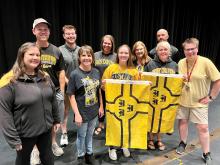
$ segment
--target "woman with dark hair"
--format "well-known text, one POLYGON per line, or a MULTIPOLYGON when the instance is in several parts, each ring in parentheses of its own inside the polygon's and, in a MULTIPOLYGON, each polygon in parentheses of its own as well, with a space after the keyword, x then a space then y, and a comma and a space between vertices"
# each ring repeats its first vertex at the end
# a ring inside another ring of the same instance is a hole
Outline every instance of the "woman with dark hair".
MULTIPOLYGON (((104 35, 101 40, 101 42, 100 46, 101 50, 97 52, 94 53, 95 57, 95 67, 99 70, 100 74, 101 78, 106 68, 110 65, 116 62, 115 44, 114 37, 111 35, 104 35)), ((98 126, 95 130, 95 134, 98 135, 100 134, 105 127, 104 123, 105 115, 101 116, 103 117, 99 117, 99 122, 98 126)), ((105 113, 105 94, 104 90, 101 90, 102 94, 103 103, 104 111, 105 113)))
POLYGON ((49 77, 40 69, 40 51, 36 44, 28 42, 21 45, 18 51, 17 59, 12 69, 13 74, 10 81, 0 89, 0 114, 2 130, 6 140, 10 146, 16 150, 17 154, 15 165, 29 165, 31 152, 35 144, 39 148, 41 162, 45 165, 53 165, 54 161, 51 146, 51 130, 53 125, 56 132, 60 125, 60 119, 57 107, 56 94, 55 89, 49 77))

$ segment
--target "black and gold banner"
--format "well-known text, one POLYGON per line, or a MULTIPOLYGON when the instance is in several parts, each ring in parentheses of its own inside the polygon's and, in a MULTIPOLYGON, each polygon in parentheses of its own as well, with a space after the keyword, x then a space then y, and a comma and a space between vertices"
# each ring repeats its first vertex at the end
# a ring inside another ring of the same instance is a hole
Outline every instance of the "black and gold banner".
POLYGON ((158 133, 172 133, 174 130, 174 126, 176 115, 176 111, 179 105, 179 95, 180 97, 183 81, 183 76, 178 74, 162 74, 150 72, 143 72, 142 75, 142 79, 144 80, 151 81, 152 85, 150 90, 149 113, 149 120, 148 118, 149 125, 148 130, 149 132, 158 133))
POLYGON ((148 109, 149 95, 150 89, 150 85, 148 81, 141 81, 121 80, 107 79, 105 84, 106 100, 106 145, 113 146, 123 147, 128 148, 132 148, 147 149, 147 141, 148 109))

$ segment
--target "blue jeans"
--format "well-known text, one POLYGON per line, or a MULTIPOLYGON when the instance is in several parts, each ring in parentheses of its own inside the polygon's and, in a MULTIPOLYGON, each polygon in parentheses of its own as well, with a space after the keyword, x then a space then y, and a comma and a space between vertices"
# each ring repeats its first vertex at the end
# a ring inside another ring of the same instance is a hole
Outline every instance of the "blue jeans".
POLYGON ((91 154, 93 153, 92 144, 93 146, 93 135, 96 125, 97 119, 98 121, 98 116, 96 117, 90 121, 86 123, 82 123, 80 127, 78 127, 77 131, 77 135, 76 144, 78 153, 78 157, 84 156, 86 154, 84 153, 91 154))

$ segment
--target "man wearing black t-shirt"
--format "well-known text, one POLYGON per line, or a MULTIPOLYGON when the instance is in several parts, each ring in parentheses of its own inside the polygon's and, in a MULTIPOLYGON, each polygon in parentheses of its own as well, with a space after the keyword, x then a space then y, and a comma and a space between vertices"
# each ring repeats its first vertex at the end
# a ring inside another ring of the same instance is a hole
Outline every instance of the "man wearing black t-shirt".
MULTIPOLYGON (((32 31, 36 38, 36 43, 41 49, 41 65, 44 71, 48 73, 49 74, 52 81, 54 83, 57 94, 56 95, 59 107, 60 115, 61 113, 61 118, 63 118, 62 115, 64 111, 64 97, 65 77, 65 69, 64 62, 62 54, 58 48, 52 44, 48 42, 49 37, 50 33, 50 26, 51 26, 46 20, 42 18, 39 18, 34 20, 33 27, 32 31)), ((56 141, 56 135, 57 129, 53 128, 52 131, 52 150, 55 156, 60 156, 64 153, 62 148, 58 146, 57 142, 56 141)))

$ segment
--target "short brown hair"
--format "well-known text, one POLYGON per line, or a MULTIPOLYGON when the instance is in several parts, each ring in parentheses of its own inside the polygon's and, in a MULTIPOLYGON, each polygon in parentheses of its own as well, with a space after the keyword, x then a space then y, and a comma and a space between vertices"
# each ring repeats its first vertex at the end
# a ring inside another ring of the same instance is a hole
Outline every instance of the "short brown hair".
POLYGON ((63 33, 64 33, 66 29, 74 29, 76 34, 77 30, 76 30, 75 26, 71 25, 64 25, 62 29, 63 33))
POLYGON ((82 55, 84 51, 87 53, 91 54, 92 56, 92 66, 94 66, 95 62, 94 52, 91 46, 87 45, 82 45, 84 46, 81 46, 78 52, 78 60, 79 66, 81 62, 80 61, 80 55, 82 55))
POLYGON ((191 44, 191 43, 196 45, 197 49, 199 46, 199 40, 197 38, 191 37, 192 38, 187 38, 182 44, 183 49, 184 49, 186 44, 191 44))

